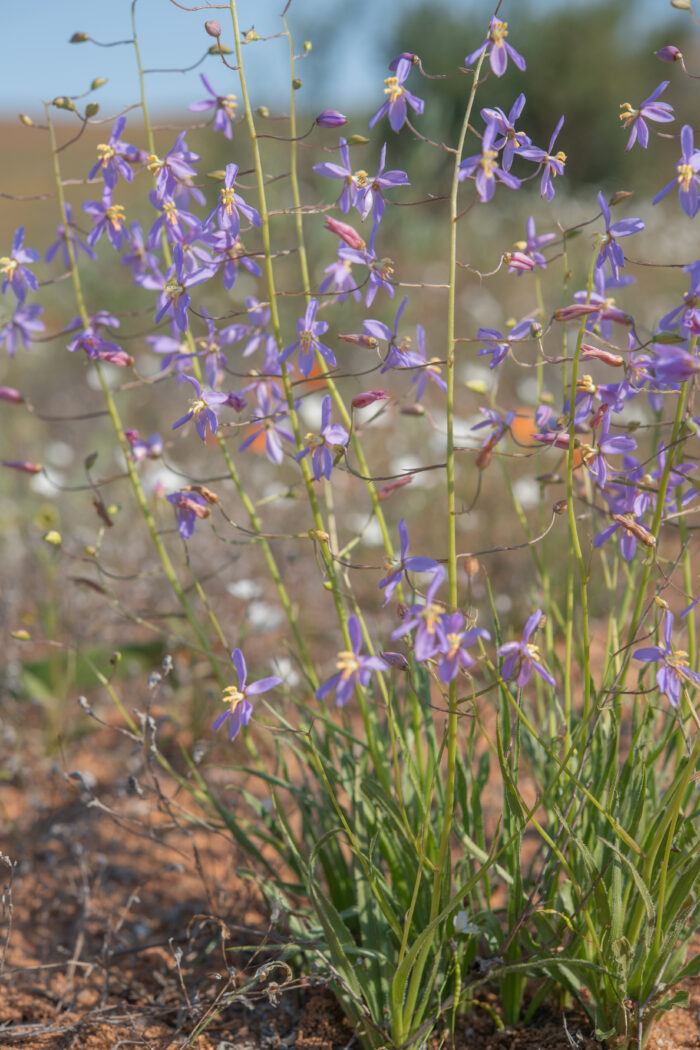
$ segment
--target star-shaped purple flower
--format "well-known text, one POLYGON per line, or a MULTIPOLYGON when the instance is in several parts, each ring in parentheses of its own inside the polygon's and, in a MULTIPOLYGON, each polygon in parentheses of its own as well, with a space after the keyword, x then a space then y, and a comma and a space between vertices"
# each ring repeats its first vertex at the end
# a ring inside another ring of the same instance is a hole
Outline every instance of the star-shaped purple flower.
POLYGON ((518 688, 524 687, 528 682, 533 668, 541 679, 551 686, 555 686, 555 679, 542 663, 538 646, 530 642, 531 636, 544 618, 542 611, 538 609, 527 619, 521 641, 507 643, 498 649, 498 655, 505 658, 502 668, 502 674, 505 679, 515 678, 518 688))
POLYGON ((349 436, 348 431, 340 424, 330 422, 331 412, 331 398, 329 394, 323 398, 321 428, 318 434, 308 433, 305 438, 305 448, 295 456, 297 463, 310 454, 312 458, 312 466, 314 477, 317 481, 323 476, 330 479, 334 463, 333 449, 341 448, 348 444, 349 436))
POLYGON ((477 192, 482 203, 486 203, 493 197, 497 179, 511 188, 516 189, 520 187, 522 181, 505 169, 500 167, 497 161, 498 151, 493 145, 497 134, 497 125, 489 122, 483 136, 481 153, 465 158, 460 164, 458 174, 459 182, 474 176, 477 192))
POLYGON ((605 236, 601 234, 599 252, 595 267, 599 269, 608 261, 612 275, 615 279, 619 279, 619 269, 625 266, 624 252, 616 240, 644 230, 645 226, 644 222, 638 218, 623 219, 611 225, 611 216, 609 207, 602 193, 600 191, 597 197, 604 219, 606 227, 605 236))
POLYGON ((506 70, 509 57, 522 72, 526 69, 525 59, 510 45, 506 41, 508 23, 494 17, 490 24, 486 39, 477 49, 465 57, 465 66, 468 67, 475 63, 482 54, 490 47, 489 58, 492 71, 497 76, 502 76, 506 70))
POLYGON ((388 603, 406 571, 423 572, 433 571, 439 569, 439 563, 434 559, 424 556, 408 556, 409 542, 407 527, 404 518, 399 521, 400 552, 399 559, 386 563, 387 575, 380 581, 379 585, 385 592, 383 606, 388 603))
POLYGON ((107 144, 102 143, 97 145, 98 160, 89 173, 88 179, 92 180, 100 169, 103 177, 105 187, 111 191, 117 184, 120 174, 128 184, 133 181, 133 171, 125 158, 135 160, 138 156, 138 150, 132 145, 119 140, 126 124, 126 116, 121 116, 116 121, 107 144))
POLYGON ((659 689, 675 708, 680 702, 681 684, 689 684, 696 688, 700 686, 700 675, 689 668, 687 651, 681 650, 673 650, 671 641, 674 622, 673 613, 669 610, 665 613, 664 628, 664 645, 638 649, 633 655, 634 659, 649 663, 660 663, 656 673, 656 682, 659 689))
POLYGON ((184 376, 186 380, 191 383, 195 391, 195 397, 190 403, 190 410, 172 425, 173 430, 180 427, 190 420, 194 419, 196 431, 202 440, 206 440, 207 424, 212 435, 216 433, 218 422, 217 412, 223 404, 227 403, 229 397, 226 393, 214 391, 203 391, 199 383, 194 377, 184 376))
POLYGON ((656 101, 663 92, 669 85, 670 81, 663 81, 651 95, 640 104, 639 108, 635 109, 629 103, 625 103, 620 106, 621 111, 619 115, 624 128, 631 127, 631 131, 626 147, 626 151, 630 150, 636 141, 643 148, 647 149, 649 138, 649 130, 645 120, 650 120, 661 123, 671 122, 674 118, 672 106, 667 103, 660 103, 656 101))
POLYGON ((195 112, 205 112, 215 107, 215 111, 213 130, 222 132, 227 139, 232 139, 232 123, 237 105, 236 96, 232 94, 218 95, 213 88, 209 80, 204 74, 200 74, 200 78, 205 88, 211 97, 188 105, 189 110, 195 112))
POLYGON ((235 738, 243 726, 248 725, 251 717, 253 708, 248 696, 257 696, 281 684, 283 680, 277 676, 267 677, 247 685, 247 669, 245 660, 241 650, 237 648, 230 655, 238 677, 238 686, 229 686, 224 690, 222 701, 229 706, 226 711, 217 718, 213 724, 212 729, 216 731, 228 722, 230 741, 235 738))
POLYGON ((560 151, 553 155, 551 151, 564 123, 563 114, 555 128, 546 151, 536 146, 524 146, 520 155, 525 159, 544 165, 540 188, 541 195, 551 202, 555 195, 555 189, 552 181, 555 176, 563 174, 566 160, 566 154, 560 151))
POLYGON ((698 187, 700 183, 700 152, 694 149, 694 133, 691 125, 686 125, 682 128, 680 137, 682 149, 682 155, 676 166, 677 175, 654 197, 652 203, 656 204, 672 190, 674 186, 678 185, 680 206, 688 217, 694 218, 700 206, 700 199, 698 193, 698 187))
POLYGON ((348 632, 352 649, 339 652, 336 665, 339 671, 319 687, 316 692, 316 697, 319 701, 335 689, 337 706, 342 706, 347 703, 356 687, 366 688, 370 680, 373 671, 386 671, 389 667, 386 661, 379 657, 359 655, 362 645, 362 634, 359 621, 356 616, 351 616, 348 621, 348 632))
POLYGON ((24 227, 19 227, 14 234, 12 249, 10 255, 5 257, 0 257, 0 273, 3 277, 2 286, 2 291, 4 295, 10 286, 20 304, 24 302, 28 288, 34 291, 38 290, 38 281, 34 274, 24 264, 38 261, 40 257, 39 253, 31 249, 22 248, 24 237, 24 227))
POLYGON ((385 87, 384 92, 389 97, 372 117, 369 122, 369 127, 373 128, 384 115, 388 115, 390 125, 395 132, 399 131, 406 121, 407 117, 407 102, 419 116, 424 112, 424 101, 411 93, 403 85, 411 70, 413 63, 411 58, 406 55, 401 55, 397 61, 395 68, 396 75, 384 79, 385 87))
POLYGON ((240 229, 240 211, 253 226, 261 226, 261 217, 255 208, 247 204, 239 194, 235 192, 235 182, 239 168, 237 164, 231 163, 226 165, 224 185, 220 191, 219 201, 202 223, 202 227, 207 227, 216 215, 220 229, 228 231, 234 237, 238 236, 240 229))
POLYGON ((327 322, 315 320, 319 304, 315 298, 309 301, 303 318, 299 319, 297 326, 298 339, 280 353, 279 360, 280 365, 286 361, 295 350, 299 348, 299 369, 305 377, 309 376, 313 368, 315 352, 318 352, 331 367, 336 367, 337 361, 331 349, 320 342, 318 337, 326 332, 329 326, 327 322))

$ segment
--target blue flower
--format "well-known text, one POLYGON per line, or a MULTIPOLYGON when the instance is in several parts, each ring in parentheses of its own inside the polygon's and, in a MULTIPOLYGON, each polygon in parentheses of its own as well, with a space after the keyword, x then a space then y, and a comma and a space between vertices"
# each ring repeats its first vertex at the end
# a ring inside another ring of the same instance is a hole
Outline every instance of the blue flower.
POLYGON ((530 642, 530 638, 535 630, 544 619, 544 615, 538 608, 527 620, 521 641, 507 643, 498 649, 498 655, 505 658, 502 668, 503 677, 507 679, 515 678, 518 688, 524 687, 528 682, 533 668, 541 679, 551 686, 555 686, 555 679, 542 663, 538 646, 530 642))
POLYGON ((318 700, 322 699, 335 688, 337 706, 343 706, 351 697, 356 685, 366 689, 373 671, 386 671, 389 667, 388 663, 380 657, 361 656, 362 638, 361 628, 356 615, 348 619, 348 632, 352 649, 339 652, 336 665, 339 671, 318 688, 315 695, 318 700))
POLYGON ((652 662, 661 664, 656 673, 656 682, 659 689, 674 707, 679 703, 682 682, 697 688, 700 684, 700 675, 689 668, 687 651, 681 650, 673 650, 671 642, 674 620, 673 614, 668 610, 665 615, 664 628, 664 645, 638 649, 633 655, 634 659, 644 662, 652 662))
POLYGON ((229 686, 224 690, 222 701, 228 705, 228 709, 215 720, 212 727, 215 732, 228 721, 229 725, 229 735, 231 741, 235 738, 243 726, 249 723, 253 708, 248 696, 256 696, 269 690, 282 683, 282 679, 276 676, 265 678, 247 685, 247 667, 241 650, 237 648, 231 653, 231 658, 239 679, 239 686, 229 686))

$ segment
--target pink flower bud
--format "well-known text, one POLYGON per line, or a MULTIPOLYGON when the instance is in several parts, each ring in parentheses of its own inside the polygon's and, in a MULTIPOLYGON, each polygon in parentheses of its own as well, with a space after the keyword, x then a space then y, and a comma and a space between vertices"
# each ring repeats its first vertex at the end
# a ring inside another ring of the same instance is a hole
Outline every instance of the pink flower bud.
POLYGON ((583 343, 581 349, 581 357, 585 359, 592 359, 599 360, 614 367, 621 367, 624 363, 624 358, 620 355, 583 343))
POLYGON ((23 403, 25 399, 21 393, 14 388, 2 386, 0 386, 0 400, 1 400, 16 404, 23 403))
POLYGON ((368 349, 376 349, 378 342, 374 337, 362 334, 339 334, 338 338, 348 343, 368 349))
POLYGON ((387 399, 389 396, 388 392, 380 390, 370 390, 362 393, 353 398, 351 403, 352 407, 358 409, 366 407, 377 401, 387 399))
POLYGON ((415 480, 413 475, 409 475, 390 483, 377 491, 377 498, 381 501, 385 500, 391 496, 395 491, 415 480))
POLYGON ((510 269, 521 271, 531 271, 536 265, 534 259, 530 256, 520 251, 504 252, 504 258, 510 269))
POLYGON ((216 38, 220 37, 222 31, 221 26, 219 22, 214 20, 206 21, 204 27, 208 35, 212 37, 216 38))
POLYGON ((3 460, 2 465, 7 468, 30 474, 37 474, 42 471, 43 468, 41 464, 29 461, 7 461, 3 460))
POLYGON ((325 223, 325 228, 340 237, 347 244, 351 247, 358 250, 364 250, 365 246, 365 242, 356 230, 348 224, 327 216, 325 223))
POLYGON ((682 60, 682 55, 680 50, 674 45, 667 45, 655 52, 655 55, 660 61, 669 63, 682 60))
POLYGON ((541 442, 562 449, 568 450, 570 444, 568 432, 563 431, 546 434, 535 434, 534 437, 541 442))
POLYGON ((554 316, 557 321, 567 321, 577 319, 583 316, 598 312, 600 308, 593 304, 582 304, 574 303, 566 307, 556 310, 554 316))
POLYGON ((137 439, 138 441, 138 430, 132 429, 125 429, 124 433, 127 440, 132 446, 137 439))
POLYGON ((120 367, 126 367, 132 365, 134 362, 134 358, 124 351, 104 351, 100 353, 100 359, 120 367))
POLYGON ((347 122, 347 118, 340 112, 333 110, 325 110, 316 117, 316 124, 324 128, 334 128, 344 126, 347 122))

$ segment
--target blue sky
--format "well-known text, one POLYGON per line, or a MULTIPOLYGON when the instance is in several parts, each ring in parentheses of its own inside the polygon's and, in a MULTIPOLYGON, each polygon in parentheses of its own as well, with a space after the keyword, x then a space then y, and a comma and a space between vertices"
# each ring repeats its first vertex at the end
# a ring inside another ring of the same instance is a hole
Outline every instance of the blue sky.
MULTIPOLYGON (((0 96, 1 115, 9 118, 21 111, 40 118, 42 99, 83 93, 95 77, 107 77, 108 83, 93 97, 102 104, 100 116, 107 117, 138 101, 133 48, 68 44, 71 34, 80 29, 102 43, 131 37, 130 0, 35 0, 30 7, 7 3, 3 11, 0 59, 3 75, 0 96)), ((387 37, 407 8, 418 6, 417 0, 334 0, 293 0, 288 17, 299 46, 304 36, 314 39, 314 21, 320 16, 326 26, 339 25, 333 38, 330 68, 337 74, 325 91, 318 89, 313 103, 319 108, 348 108, 352 101, 368 106, 381 102, 381 82, 388 59, 387 37), (377 9, 382 11, 383 32, 378 28, 377 9)), ((230 16, 227 10, 185 12, 166 0, 136 0, 137 23, 144 65, 148 68, 182 68, 199 59, 211 42, 202 27, 208 17, 218 18, 224 28, 223 40, 231 42, 230 16)), ((286 40, 248 46, 245 56, 255 102, 284 107, 288 56, 286 40)), ((191 101, 204 97, 197 71, 148 75, 149 105, 154 113, 181 110, 191 101)), ((242 30, 253 26, 261 36, 279 32, 283 0, 239 0, 239 17, 242 30)), ((646 27, 673 14, 665 0, 618 0, 630 13, 630 30, 641 23, 646 27)), ((203 66, 217 91, 238 93, 235 74, 225 72, 217 59, 208 58, 203 66)), ((494 8, 494 0, 445 0, 445 5, 483 18, 485 26, 494 8)), ((530 7, 543 17, 560 7, 583 4, 586 0, 531 0, 530 7)), ((525 0, 504 0, 500 15, 510 20, 513 42, 517 42, 516 13, 525 0)), ((298 73, 303 79, 305 62, 313 62, 313 54, 299 65, 298 73)), ((198 0, 181 0, 194 8, 198 0)), ((676 11, 679 23, 687 17, 676 11)))

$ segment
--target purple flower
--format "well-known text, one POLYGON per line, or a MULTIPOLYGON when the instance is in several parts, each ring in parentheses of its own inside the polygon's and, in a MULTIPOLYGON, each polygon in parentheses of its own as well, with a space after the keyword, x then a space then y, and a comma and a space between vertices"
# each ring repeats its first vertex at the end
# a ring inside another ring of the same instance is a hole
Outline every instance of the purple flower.
MULTIPOLYGON (((349 151, 346 139, 342 137, 339 140, 339 151, 342 164, 337 164, 333 162, 326 162, 313 166, 313 171, 325 177, 343 180, 344 184, 338 203, 342 213, 346 214, 355 203, 357 195, 356 177, 351 167, 349 151)), ((366 177, 366 172, 360 173, 366 177)))
POLYGON ((239 266, 243 266, 247 271, 255 276, 262 276, 262 271, 259 265, 246 252, 243 244, 239 237, 234 237, 229 230, 221 230, 205 234, 203 241, 213 254, 213 262, 210 268, 213 275, 223 266, 223 282, 226 289, 231 290, 237 281, 239 266))
POLYGON ((681 207, 688 217, 693 218, 696 214, 700 205, 700 200, 698 196, 698 186, 700 182, 700 178, 697 173, 700 169, 700 151, 694 150, 694 133, 691 126, 686 125, 682 128, 680 137, 682 149, 682 155, 676 166, 677 175, 654 197, 652 203, 656 204, 672 190, 676 184, 679 189, 679 200, 681 207))
POLYGON ((181 490, 165 497, 176 509, 178 531, 183 540, 189 540, 193 534, 196 520, 208 517, 211 513, 206 500, 200 494, 190 491, 181 490))
POLYGON ((329 480, 334 464, 333 449, 341 448, 348 444, 349 436, 348 431, 339 424, 330 424, 331 408, 331 399, 329 394, 323 398, 321 428, 319 434, 308 433, 305 438, 305 448, 297 454, 295 458, 299 462, 311 453, 314 477, 317 481, 323 476, 329 480))
POLYGON ((524 158, 539 164, 545 164, 541 182, 541 195, 551 202, 555 195, 554 185, 552 181, 555 176, 563 174, 567 155, 561 151, 552 156, 551 151, 564 123, 564 116, 562 116, 557 124, 549 143, 547 151, 535 146, 527 146, 523 148, 520 155, 524 158))
POLYGON ((641 517, 642 510, 640 494, 634 494, 627 496, 619 510, 611 513, 613 524, 602 530, 594 539, 594 548, 598 548, 619 530, 620 534, 620 552, 624 560, 628 562, 632 561, 636 552, 638 539, 648 547, 655 547, 656 540, 652 533, 642 524, 641 517))
POLYGON ((288 416, 286 409, 280 409, 280 402, 279 397, 272 398, 266 384, 262 383, 257 387, 258 408, 253 413, 250 433, 240 445, 240 451, 244 451, 258 440, 264 434, 265 449, 268 459, 276 465, 280 464, 284 457, 282 439, 294 443, 294 434, 284 422, 288 416))
POLYGON ((147 242, 147 247, 152 250, 158 247, 163 230, 171 244, 178 243, 182 244, 187 236, 188 230, 197 230, 198 235, 201 228, 200 220, 192 213, 180 208, 175 199, 166 194, 160 198, 154 189, 149 194, 149 201, 160 213, 149 231, 147 242))
POLYGON ((611 225, 610 220, 611 216, 609 207, 602 193, 600 191, 597 198, 602 211, 606 227, 606 234, 600 238, 599 254, 596 263, 598 269, 602 268, 607 260, 612 274, 615 279, 619 279, 619 268, 624 268, 625 262, 623 250, 617 242, 617 239, 642 231, 645 227, 644 222, 637 218, 623 219, 611 225))
POLYGON ((319 295, 331 292, 336 296, 338 302, 344 302, 350 293, 356 301, 361 301, 361 292, 352 273, 352 261, 342 258, 339 253, 339 258, 324 269, 324 273, 328 275, 321 284, 319 288, 319 295))
POLYGON ((388 603, 406 571, 423 572, 437 570, 439 566, 438 562, 431 558, 423 556, 408 556, 409 546, 409 538, 404 518, 399 521, 400 553, 399 559, 386 564, 387 574, 379 583, 379 587, 385 590, 383 605, 388 603))
POLYGON ((525 59, 510 45, 506 41, 508 23, 494 17, 490 24, 486 39, 477 49, 465 57, 465 66, 469 67, 483 54, 490 45, 489 59, 492 71, 497 76, 502 76, 507 67, 508 57, 510 57, 516 66, 523 72, 526 68, 525 59))
POLYGON ((280 353, 279 364, 285 362, 294 351, 299 347, 299 368, 303 376, 308 377, 312 370, 314 362, 314 355, 316 350, 332 368, 338 363, 331 349, 320 342, 317 337, 325 333, 329 326, 327 322, 315 320, 318 307, 318 300, 314 298, 309 301, 303 318, 299 319, 297 326, 298 339, 280 353))
POLYGON ((271 314, 270 307, 261 305, 256 298, 251 296, 246 299, 246 307, 250 320, 250 324, 233 324, 227 330, 231 337, 229 341, 234 343, 248 337, 241 356, 250 356, 261 347, 265 352, 264 372, 269 373, 279 373, 277 346, 274 336, 266 330, 270 320, 271 314))
POLYGON ((9 356, 13 357, 21 340, 27 350, 32 340, 32 333, 44 331, 46 326, 38 319, 44 309, 38 304, 29 305, 18 305, 12 317, 5 325, 0 328, 0 346, 4 345, 9 356))
POLYGON ((375 228, 369 246, 357 249, 343 245, 338 250, 338 258, 350 264, 356 263, 365 266, 368 271, 365 305, 369 307, 373 302, 379 288, 384 288, 390 298, 394 297, 394 288, 391 282, 395 266, 390 258, 378 258, 374 249, 375 228))
POLYGON ((379 320, 369 319, 362 322, 365 333, 373 338, 387 341, 389 346, 382 373, 392 368, 400 368, 419 367, 425 362, 417 353, 409 349, 411 341, 409 337, 398 338, 398 328, 400 320, 408 301, 407 295, 399 306, 396 316, 393 330, 379 320))
POLYGON ((334 128, 342 126, 347 123, 347 117, 338 111, 332 110, 325 110, 317 116, 315 123, 324 128, 334 128))
POLYGON ((584 444, 580 445, 580 452, 584 463, 602 490, 606 487, 608 471, 605 455, 627 453, 638 447, 636 441, 628 435, 609 436, 610 426, 610 414, 606 404, 599 438, 596 445, 584 444))
POLYGON ((475 666, 476 661, 469 653, 466 647, 475 644, 478 638, 490 639, 490 633, 484 629, 475 627, 465 629, 465 618, 460 612, 449 614, 444 614, 437 625, 440 659, 438 666, 438 676, 443 683, 448 683, 454 679, 461 668, 469 670, 475 666))
POLYGON ((506 337, 500 331, 488 328, 479 328, 477 334, 478 338, 485 341, 489 344, 481 349, 478 356, 492 356, 489 365, 490 369, 496 368, 506 357, 510 351, 512 342, 532 338, 540 329, 539 325, 532 319, 528 318, 513 327, 506 337))
POLYGON ((690 669, 688 665, 688 655, 686 651, 672 649, 671 641, 674 621, 674 617, 670 610, 665 613, 664 630, 664 645, 639 649, 633 654, 634 658, 643 662, 652 662, 661 664, 656 673, 656 682, 659 689, 675 708, 680 701, 681 683, 689 684, 695 687, 700 686, 700 675, 690 669))
POLYGON ((698 306, 698 297, 700 293, 700 260, 684 267, 684 272, 690 275, 689 289, 684 297, 683 304, 669 312, 659 321, 658 330, 662 331, 679 327, 681 333, 686 337, 691 334, 700 335, 700 310, 698 306))
POLYGON ((0 274, 3 275, 2 291, 4 295, 10 285, 20 305, 24 302, 28 287, 35 292, 38 288, 38 282, 35 276, 24 264, 38 261, 40 257, 39 253, 33 250, 22 248, 24 237, 24 227, 19 227, 15 232, 10 256, 0 257, 0 274))
POLYGON ((447 392, 447 385, 441 374, 440 358, 427 359, 425 343, 425 330, 419 323, 416 327, 416 338, 418 349, 415 353, 422 359, 422 363, 414 372, 411 383, 416 385, 416 402, 420 401, 429 379, 445 393, 447 392))
POLYGON ((654 344, 655 355, 652 361, 651 369, 656 380, 666 384, 681 383, 693 378, 700 373, 700 358, 696 355, 679 346, 658 344, 654 344))
POLYGON ((261 219, 257 210, 247 204, 240 195, 236 193, 234 187, 239 168, 237 164, 231 163, 226 165, 224 185, 221 189, 219 202, 202 223, 203 227, 207 227, 216 214, 220 229, 229 231, 233 237, 237 237, 240 229, 240 222, 239 211, 255 226, 261 226, 261 219))
POLYGON ((138 438, 138 431, 134 430, 126 430, 125 435, 130 444, 132 459, 136 462, 140 462, 146 459, 157 459, 162 455, 163 449, 163 441, 160 435, 156 433, 152 434, 144 441, 138 438))
POLYGON ((391 638, 396 639, 405 635, 415 628, 414 651, 415 658, 418 662, 422 662, 432 657, 439 648, 439 637, 437 633, 437 627, 444 610, 442 604, 438 603, 433 600, 437 591, 446 578, 445 570, 439 565, 434 572, 432 580, 427 590, 424 604, 417 604, 411 607, 402 625, 392 633, 391 638))
POLYGON ((372 178, 367 176, 367 172, 361 171, 355 172, 356 186, 356 196, 355 205, 364 220, 373 208, 373 218, 375 225, 380 222, 385 211, 386 205, 382 190, 399 185, 410 185, 406 172, 399 170, 384 171, 386 152, 386 142, 381 151, 378 173, 372 178))
POLYGON ((494 124, 498 133, 502 136, 501 140, 494 143, 494 148, 499 151, 503 149, 502 167, 505 172, 510 170, 515 152, 525 146, 531 145, 531 140, 525 133, 517 131, 514 125, 523 110, 526 99, 525 95, 521 93, 514 103, 507 118, 501 108, 486 108, 481 110, 481 115, 485 122, 494 124))
POLYGON ((494 123, 488 123, 482 141, 482 153, 465 158, 459 165, 458 180, 463 181, 475 174, 475 185, 481 202, 486 203, 493 197, 497 179, 509 187, 515 189, 519 188, 521 184, 520 180, 499 166, 497 162, 498 151, 494 146, 494 141, 498 130, 494 123))
POLYGON ((515 678, 518 688, 524 687, 527 683, 533 669, 548 685, 555 686, 555 680, 546 667, 542 664, 538 646, 530 642, 530 638, 535 630, 544 618, 543 613, 538 608, 527 620, 521 641, 507 643, 498 649, 498 655, 505 658, 502 668, 502 674, 505 679, 515 678))
POLYGON ((128 233, 124 227, 124 206, 112 203, 111 191, 105 186, 102 201, 87 201, 82 206, 84 211, 93 218, 94 225, 87 238, 87 242, 92 248, 106 232, 111 244, 117 251, 121 250, 125 238, 129 239, 128 233))
POLYGON ((238 677, 238 686, 229 686, 224 690, 222 701, 228 705, 228 709, 214 721, 212 729, 216 731, 229 721, 229 735, 231 741, 235 738, 243 726, 249 723, 253 708, 247 697, 261 694, 283 683, 282 679, 276 676, 265 678, 246 685, 247 675, 247 669, 244 657, 240 649, 235 649, 230 655, 238 677))
POLYGON ((649 97, 642 102, 638 109, 634 109, 629 103, 622 104, 620 116, 624 128, 631 126, 631 131, 626 147, 628 152, 637 140, 642 148, 647 148, 649 139, 649 130, 645 120, 650 120, 661 123, 671 122, 674 118, 672 106, 667 103, 657 103, 656 100, 669 85, 670 81, 663 81, 649 97))
POLYGON ((164 158, 160 158, 155 155, 149 155, 147 166, 154 176, 157 195, 159 199, 165 196, 173 197, 180 186, 186 186, 188 180, 197 175, 196 169, 191 165, 200 159, 198 155, 188 150, 185 140, 186 131, 182 131, 177 137, 173 145, 164 158))
POLYGON ((396 75, 384 79, 385 87, 384 91, 389 97, 369 121, 369 127, 373 128, 384 115, 388 115, 390 125, 395 132, 399 131, 406 121, 407 117, 407 102, 418 115, 422 114, 424 110, 424 101, 407 90, 403 85, 411 70, 413 62, 410 57, 403 55, 398 58, 395 69, 396 75))
MULTIPOLYGON (((557 234, 552 233, 537 235, 536 232, 534 217, 530 216, 527 221, 526 226, 526 240, 516 242, 514 246, 517 251, 524 253, 531 258, 534 264, 542 269, 546 269, 547 263, 545 256, 538 250, 557 239, 557 234)), ((523 271, 510 265, 508 272, 514 272, 514 270, 523 271)))
POLYGON ((351 616, 348 621, 348 632, 352 649, 339 652, 336 665, 339 671, 319 687, 315 694, 317 699, 321 700, 330 692, 335 689, 337 706, 343 706, 351 697, 356 686, 366 688, 370 680, 373 671, 386 671, 389 667, 386 661, 379 657, 359 655, 362 645, 362 634, 360 625, 356 616, 351 616))
POLYGON ((129 184, 133 179, 133 170, 124 158, 135 160, 138 156, 138 150, 133 145, 120 141, 120 136, 126 124, 126 116, 121 116, 116 121, 107 144, 102 143, 97 145, 98 160, 89 173, 88 179, 92 180, 101 168, 105 187, 110 191, 114 189, 117 184, 120 174, 129 184))
POLYGON ((76 227, 72 220, 72 211, 70 203, 65 203, 66 224, 60 223, 56 229, 57 239, 48 249, 45 256, 45 262, 51 262, 60 248, 64 265, 67 269, 70 265, 70 258, 68 250, 68 242, 70 241, 75 249, 81 250, 92 260, 97 260, 97 254, 77 236, 76 227))
POLYGON ((236 96, 232 94, 222 95, 217 94, 204 74, 200 74, 201 81, 211 97, 207 99, 190 104, 189 110, 195 112, 203 112, 213 108, 216 110, 214 120, 213 130, 222 132, 227 139, 232 139, 232 123, 237 105, 236 96))
POLYGON ((146 288, 161 290, 155 320, 156 324, 166 315, 172 317, 181 332, 188 331, 188 311, 191 301, 187 288, 192 285, 197 284, 209 279, 210 275, 206 270, 197 270, 187 273, 185 269, 185 261, 182 246, 176 242, 173 251, 174 264, 169 270, 167 280, 159 274, 147 274, 136 277, 136 283, 146 288))
POLYGON ((217 410, 228 401, 228 395, 222 392, 212 391, 202 391, 200 384, 194 377, 187 376, 183 377, 191 383, 195 390, 195 397, 190 403, 190 410, 172 425, 173 430, 180 427, 190 420, 194 418, 196 431, 202 440, 206 440, 207 424, 212 435, 216 433, 218 423, 217 410))
POLYGON ((673 62, 682 60, 682 52, 674 45, 667 45, 653 53, 661 62, 673 62))

